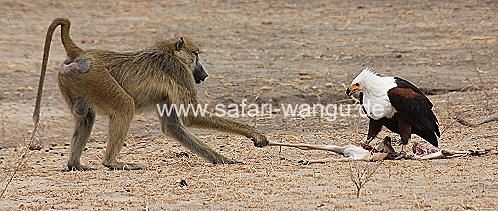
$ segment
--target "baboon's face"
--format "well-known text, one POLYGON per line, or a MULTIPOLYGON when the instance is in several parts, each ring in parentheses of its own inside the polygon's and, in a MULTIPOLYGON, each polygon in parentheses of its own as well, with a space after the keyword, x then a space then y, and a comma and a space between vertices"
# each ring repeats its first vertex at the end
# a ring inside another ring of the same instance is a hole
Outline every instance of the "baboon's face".
POLYGON ((180 37, 176 44, 176 50, 180 53, 181 57, 184 57, 184 62, 190 65, 195 82, 198 84, 204 81, 208 76, 208 75, 203 66, 201 63, 199 55, 201 51, 199 47, 193 43, 187 40, 186 40, 182 37, 180 37))

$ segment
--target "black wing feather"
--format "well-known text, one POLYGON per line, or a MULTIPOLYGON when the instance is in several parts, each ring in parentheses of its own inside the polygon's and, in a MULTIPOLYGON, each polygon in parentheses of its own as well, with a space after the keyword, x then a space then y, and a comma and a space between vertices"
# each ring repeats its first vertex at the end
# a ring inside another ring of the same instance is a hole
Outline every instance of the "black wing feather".
POLYGON ((422 95, 428 103, 428 104, 432 110, 433 105, 421 90, 410 82, 404 79, 398 77, 394 77, 395 81, 395 82, 399 88, 409 88, 415 92, 422 95))
POLYGON ((411 125, 413 132, 426 140, 434 146, 438 146, 437 138, 440 136, 439 126, 438 121, 432 110, 433 105, 429 100, 422 92, 422 91, 406 80, 396 77, 395 81, 398 86, 388 91, 388 96, 391 104, 396 110, 399 116, 409 123, 411 125))

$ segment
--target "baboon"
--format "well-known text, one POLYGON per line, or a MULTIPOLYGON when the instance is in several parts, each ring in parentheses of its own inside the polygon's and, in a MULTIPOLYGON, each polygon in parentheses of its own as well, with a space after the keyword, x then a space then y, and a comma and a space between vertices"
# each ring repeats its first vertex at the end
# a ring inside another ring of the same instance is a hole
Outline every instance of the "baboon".
POLYGON ((52 36, 57 27, 61 25, 61 39, 67 55, 67 59, 60 67, 58 77, 59 89, 73 114, 76 125, 72 139, 69 160, 67 164, 69 170, 87 170, 91 168, 80 164, 80 157, 91 132, 95 119, 96 113, 109 115, 109 135, 106 149, 102 164, 111 169, 119 169, 128 170, 143 169, 146 165, 121 162, 116 160, 125 140, 130 124, 135 113, 153 110, 158 104, 173 107, 173 112, 169 115, 161 115, 157 112, 163 133, 179 141, 181 144, 213 164, 232 164, 240 162, 225 157, 212 149, 191 133, 186 127, 208 128, 243 135, 251 139, 256 147, 263 147, 269 144, 265 135, 258 131, 254 127, 209 113, 202 116, 189 113, 179 115, 176 111, 174 106, 186 105, 190 104, 197 105, 198 101, 195 84, 204 81, 208 75, 201 63, 199 57, 201 50, 195 42, 187 37, 181 37, 162 39, 157 41, 151 46, 135 52, 115 52, 103 50, 83 50, 74 43, 70 36, 70 21, 66 18, 55 18, 49 27, 46 37, 37 97, 33 117, 35 124, 39 122, 40 105, 44 80, 52 36))

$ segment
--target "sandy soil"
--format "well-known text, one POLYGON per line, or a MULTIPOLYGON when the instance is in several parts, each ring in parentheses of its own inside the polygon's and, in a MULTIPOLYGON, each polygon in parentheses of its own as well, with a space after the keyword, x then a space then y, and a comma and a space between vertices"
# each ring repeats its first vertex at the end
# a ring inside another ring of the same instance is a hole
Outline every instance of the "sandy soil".
MULTIPOLYGON (((457 149, 498 148, 498 122, 492 122, 473 129, 455 123, 453 116, 476 117, 498 111, 498 55, 498 3, 494 1, 414 1, 403 3, 396 1, 313 2, 299 1, 269 3, 265 1, 235 2, 198 0, 157 2, 125 1, 121 2, 11 1, 0 2, 0 116, 0 165, 3 188, 19 156, 20 147, 30 135, 32 124, 31 120, 46 29, 53 18, 65 16, 73 20, 72 35, 81 47, 120 50, 131 50, 145 47, 159 37, 180 33, 196 39, 205 49, 203 58, 210 77, 197 88, 201 101, 213 105, 217 103, 240 103, 243 98, 258 103, 354 103, 344 95, 344 86, 366 65, 386 75, 400 76, 429 91, 443 132, 441 148, 457 149), (479 69, 480 79, 475 69, 479 69)), ((349 164, 343 163, 303 166, 296 161, 334 156, 330 153, 272 147, 256 148, 244 137, 203 130, 193 130, 196 134, 226 156, 250 163, 246 165, 210 165, 169 138, 162 135, 153 114, 137 114, 120 157, 122 160, 146 163, 149 169, 138 171, 109 171, 99 164, 105 149, 107 118, 99 116, 82 161, 98 169, 90 172, 63 172, 69 150, 68 144, 72 131, 72 118, 56 86, 56 68, 65 58, 58 34, 53 42, 42 107, 44 129, 37 142, 43 149, 32 151, 0 202, 0 209, 32 208, 39 209, 108 209, 113 208, 202 209, 289 208, 318 209, 486 209, 493 210, 498 208, 498 160, 496 155, 429 161, 385 161, 357 199, 348 174, 349 164), (184 179, 189 186, 181 188, 178 181, 184 179)), ((355 117, 342 117, 332 122, 319 117, 291 118, 277 114, 270 117, 254 118, 242 117, 238 119, 254 125, 265 132, 273 141, 343 145, 355 143, 365 137, 368 120, 355 117)), ((379 137, 387 135, 398 138, 384 130, 379 137)), ((420 138, 414 137, 412 142, 423 142, 420 138)), ((364 163, 368 167, 376 164, 364 163)))

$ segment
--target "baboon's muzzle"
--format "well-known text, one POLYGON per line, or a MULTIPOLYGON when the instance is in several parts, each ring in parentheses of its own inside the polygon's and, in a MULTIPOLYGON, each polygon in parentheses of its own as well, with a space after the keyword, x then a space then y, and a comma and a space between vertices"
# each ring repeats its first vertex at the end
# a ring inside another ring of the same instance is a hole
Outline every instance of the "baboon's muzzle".
POLYGON ((208 76, 208 75, 202 66, 198 68, 195 68, 194 73, 194 77, 196 84, 198 84, 204 81, 208 76))

